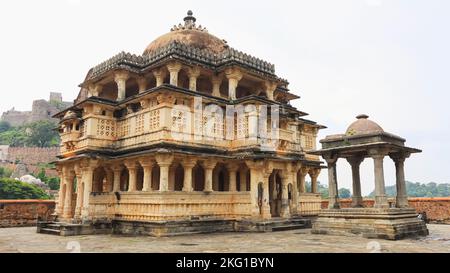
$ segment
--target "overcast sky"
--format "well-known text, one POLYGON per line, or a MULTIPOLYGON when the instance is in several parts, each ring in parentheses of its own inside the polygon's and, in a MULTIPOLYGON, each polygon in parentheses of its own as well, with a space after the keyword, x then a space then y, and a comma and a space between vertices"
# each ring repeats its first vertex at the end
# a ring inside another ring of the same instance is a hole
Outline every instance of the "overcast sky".
MULTIPOLYGON (((199 25, 206 26, 210 33, 227 40, 231 46, 275 64, 278 75, 289 80, 291 91, 302 98, 292 103, 301 110, 310 114, 309 118, 327 126, 320 134, 320 139, 329 134, 343 133, 358 114, 366 113, 387 131, 407 138, 407 145, 423 149, 423 154, 414 155, 406 161, 406 179, 411 181, 449 183, 450 125, 449 95, 450 91, 450 34, 450 0, 386 0, 232 1, 139 1, 49 0, 31 1, 17 0, 0 2, 0 78, 1 88, 0 113, 14 107, 20 110, 30 110, 33 99, 47 98, 50 91, 62 92, 64 100, 74 100, 79 90, 78 85, 82 82, 89 68, 122 51, 140 54, 151 41, 168 31, 175 24, 181 23, 188 9, 192 9, 199 25)), ((362 166, 363 195, 373 190, 373 160, 366 159, 362 166)), ((341 160, 338 166, 339 187, 351 188, 351 174, 349 164, 341 160)), ((393 185, 395 180, 394 165, 390 159, 385 159, 386 185, 393 185)), ((327 183, 327 171, 323 171, 318 180, 327 183)))

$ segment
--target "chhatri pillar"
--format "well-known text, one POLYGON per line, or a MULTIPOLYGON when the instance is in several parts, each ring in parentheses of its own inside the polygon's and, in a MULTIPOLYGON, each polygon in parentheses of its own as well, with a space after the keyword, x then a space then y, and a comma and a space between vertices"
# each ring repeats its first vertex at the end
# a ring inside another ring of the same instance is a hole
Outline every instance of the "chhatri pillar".
POLYGON ((369 152, 369 153, 372 158, 374 162, 374 166, 375 188, 375 197, 374 208, 388 208, 389 205, 385 191, 384 169, 383 164, 384 158, 387 153, 382 150, 373 150, 369 152))
POLYGON ((327 162, 328 172, 329 195, 329 203, 328 208, 333 209, 338 209, 340 208, 338 192, 337 175, 337 171, 336 164, 338 159, 338 155, 333 155, 329 154, 323 156, 326 162, 327 162))
POLYGON ((363 200, 361 192, 360 171, 360 164, 363 162, 364 158, 363 156, 354 156, 347 158, 347 160, 351 166, 352 172, 352 207, 363 207, 363 200))
POLYGON ((402 208, 409 207, 407 196, 405 177, 404 169, 404 165, 405 159, 410 156, 409 155, 408 153, 398 153, 394 154, 390 155, 395 164, 396 170, 396 188, 397 192, 396 199, 396 207, 398 208, 402 208))

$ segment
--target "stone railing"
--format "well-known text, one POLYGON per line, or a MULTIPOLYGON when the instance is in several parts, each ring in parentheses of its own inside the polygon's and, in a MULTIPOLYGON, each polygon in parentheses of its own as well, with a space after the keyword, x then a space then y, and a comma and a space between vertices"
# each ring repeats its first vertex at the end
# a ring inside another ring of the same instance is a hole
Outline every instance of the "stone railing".
MULTIPOLYGON (((172 107, 156 105, 125 116, 118 119, 111 117, 90 114, 85 117, 86 133, 74 143, 75 147, 61 145, 61 155, 69 154, 79 150, 88 149, 113 149, 123 150, 156 143, 163 141, 183 145, 192 145, 231 150, 246 147, 252 147, 264 149, 274 147, 277 152, 302 153, 302 148, 294 131, 283 129, 278 130, 280 141, 275 142, 263 138, 249 137, 249 119, 247 115, 240 119, 240 124, 236 124, 234 140, 226 139, 227 127, 220 121, 216 124, 211 124, 211 119, 205 120, 204 116, 196 117, 192 120, 186 116, 190 114, 193 118, 195 113, 182 111, 172 111, 172 107), (196 132, 201 132, 199 136, 196 132)), ((63 140, 75 136, 62 134, 63 140)), ((272 136, 268 131, 268 137, 272 136)))
POLYGON ((91 195, 89 208, 90 216, 94 219, 137 221, 154 221, 177 220, 206 219, 232 219, 249 217, 250 205, 250 193, 246 192, 216 192, 212 193, 194 192, 190 193, 178 192, 140 192, 132 193, 124 192, 120 194, 120 200, 117 201, 115 195, 111 193, 98 195, 91 195))
POLYGON ((321 209, 322 203, 322 199, 320 194, 312 193, 300 193, 299 196, 298 201, 299 199, 298 208, 298 213, 303 216, 313 216, 318 215, 321 209))

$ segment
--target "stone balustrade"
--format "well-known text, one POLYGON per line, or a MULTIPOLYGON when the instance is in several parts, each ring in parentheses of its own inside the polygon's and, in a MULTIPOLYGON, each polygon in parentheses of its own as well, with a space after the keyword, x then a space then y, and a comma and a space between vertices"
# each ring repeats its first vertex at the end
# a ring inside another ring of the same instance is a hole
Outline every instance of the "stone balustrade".
POLYGON ((133 221, 153 221, 176 220, 189 220, 197 217, 203 219, 212 219, 216 218, 227 219, 243 218, 250 217, 250 192, 215 192, 207 194, 200 192, 141 192, 137 193, 129 192, 120 192, 120 201, 116 201, 116 197, 113 193, 93 194, 90 197, 89 215, 94 219, 102 219, 109 220, 111 219, 133 221))
MULTIPOLYGON (((84 131, 81 138, 80 132, 62 133, 63 144, 60 149, 62 155, 85 149, 97 149, 114 148, 119 150, 137 147, 143 144, 147 145, 161 141, 183 144, 212 147, 223 149, 238 149, 251 146, 261 147, 270 143, 271 139, 249 137, 249 116, 245 115, 239 120, 239 124, 235 124, 236 128, 234 138, 231 140, 226 138, 226 125, 222 122, 214 122, 196 117, 193 122, 186 115, 194 116, 194 112, 188 112, 176 111, 172 113, 172 107, 156 105, 127 115, 121 118, 116 119, 112 117, 91 114, 84 117, 84 131), (73 140, 74 147, 69 147, 63 143, 68 139, 73 140)), ((302 153, 302 147, 294 131, 279 128, 279 137, 280 143, 275 146, 276 151, 302 153)), ((272 137, 269 131, 267 136, 272 137)))
POLYGON ((298 214, 302 215, 303 216, 313 216, 318 215, 321 209, 322 203, 322 199, 320 194, 314 193, 300 193, 299 196, 299 201, 297 211, 298 209, 298 214))

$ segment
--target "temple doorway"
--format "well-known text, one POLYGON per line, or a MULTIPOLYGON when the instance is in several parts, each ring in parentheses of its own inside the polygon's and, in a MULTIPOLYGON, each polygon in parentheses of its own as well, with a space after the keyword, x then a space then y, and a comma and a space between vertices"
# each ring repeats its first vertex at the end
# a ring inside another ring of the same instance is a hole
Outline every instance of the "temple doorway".
POLYGON ((270 212, 272 217, 280 217, 281 215, 281 207, 282 187, 281 178, 278 170, 274 170, 272 174, 270 175, 269 180, 269 196, 270 212))

